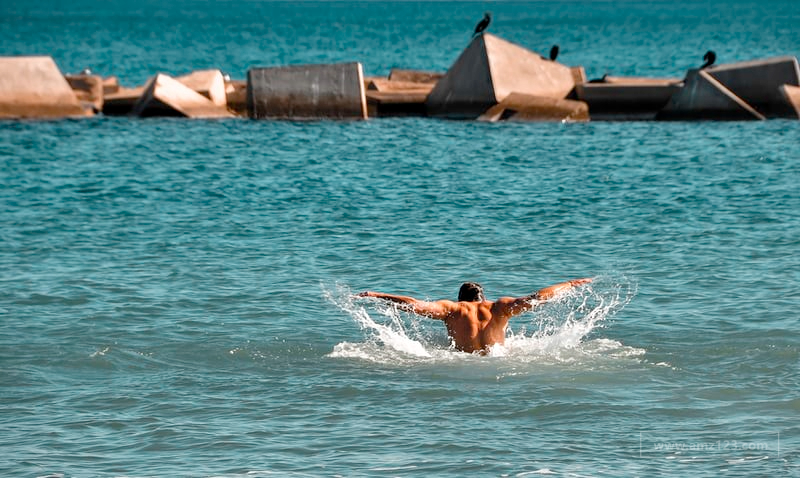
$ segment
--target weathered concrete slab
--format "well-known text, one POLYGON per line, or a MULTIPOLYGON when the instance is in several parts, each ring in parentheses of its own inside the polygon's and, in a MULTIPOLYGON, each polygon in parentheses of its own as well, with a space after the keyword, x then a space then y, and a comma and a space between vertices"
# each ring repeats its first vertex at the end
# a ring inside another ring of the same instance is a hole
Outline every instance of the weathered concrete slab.
POLYGON ((120 86, 118 78, 115 76, 110 76, 103 79, 103 94, 106 95, 116 93, 120 90, 120 86))
POLYGON ((715 79, 705 70, 691 69, 688 73, 683 87, 671 97, 666 106, 657 114, 656 119, 661 120, 764 120, 764 116, 759 113, 715 79))
POLYGON ((390 72, 388 79, 392 81, 402 81, 416 83, 423 83, 436 84, 444 75, 444 73, 422 71, 416 70, 393 68, 390 72))
POLYGON ((576 99, 587 102, 592 120, 654 120, 659 111, 663 109, 672 96, 681 89, 682 83, 634 81, 629 83, 587 83, 576 85, 576 99))
POLYGON ((96 114, 102 111, 104 99, 104 89, 102 76, 94 75, 66 75, 65 78, 75 94, 84 109, 96 114))
POLYGON ((182 76, 174 78, 196 92, 204 96, 218 106, 227 107, 226 87, 223 75, 221 71, 217 69, 210 69, 206 70, 198 70, 182 76))
POLYGON ((371 90, 383 92, 403 92, 424 93, 426 96, 433 88, 435 84, 392 80, 377 78, 373 78, 367 84, 367 90, 371 90))
POLYGON ((248 71, 247 100, 249 117, 256 119, 268 118, 281 119, 310 119, 335 118, 367 119, 367 111, 362 64, 355 62, 353 63, 309 65, 263 68, 253 68, 248 71))
POLYGON ((684 81, 680 78, 661 78, 637 77, 623 76, 625 77, 605 75, 601 84, 628 85, 649 85, 662 86, 680 84, 684 81))
POLYGON ((228 109, 240 116, 247 116, 247 82, 244 81, 233 80, 226 82, 226 96, 228 109))
POLYGON ((589 108, 585 102, 572 100, 535 96, 513 92, 507 96, 498 104, 494 106, 478 117, 478 121, 494 122, 503 120, 512 121, 553 121, 580 122, 589 121, 589 108))
POLYGON ((795 113, 794 114, 794 118, 800 119, 800 87, 791 85, 781 85, 781 92, 786 100, 788 104, 790 104, 795 113))
POLYGON ((140 86, 134 88, 118 87, 116 92, 104 94, 103 114, 109 116, 118 116, 130 114, 144 92, 144 86, 140 86))
POLYGON ((378 117, 419 116, 426 116, 425 103, 427 92, 416 92, 400 91, 382 92, 374 90, 367 90, 366 94, 368 110, 368 114, 369 118, 378 117))
POLYGON ((164 74, 156 74, 145 86, 144 91, 132 110, 132 114, 143 117, 160 116, 175 116, 193 118, 228 118, 233 116, 226 108, 216 105, 207 98, 191 89, 175 79, 164 74))
POLYGON ((0 118, 52 118, 76 116, 85 116, 86 112, 67 81, 51 57, 43 56, 29 56, 25 57, 0 57, 0 118))
POLYGON ((559 99, 564 99, 576 85, 570 68, 557 62, 546 60, 536 53, 490 34, 485 33, 475 37, 431 92, 426 103, 429 115, 453 118, 475 118, 492 106, 500 102, 512 92, 559 99))
POLYGON ((581 66, 571 67, 570 69, 573 78, 573 82, 577 85, 585 83, 588 81, 588 78, 585 71, 585 68, 581 66))
POLYGON ((705 70, 715 79, 725 86, 729 90, 767 118, 793 117, 795 111, 786 101, 780 90, 782 85, 800 86, 800 70, 797 59, 791 56, 783 56, 774 58, 714 66, 705 70))

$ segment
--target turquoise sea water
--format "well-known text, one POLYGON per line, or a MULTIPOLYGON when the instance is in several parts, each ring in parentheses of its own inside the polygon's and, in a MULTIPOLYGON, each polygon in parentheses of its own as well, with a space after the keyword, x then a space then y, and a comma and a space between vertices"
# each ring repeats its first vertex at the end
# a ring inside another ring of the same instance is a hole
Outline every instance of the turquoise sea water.
MULTIPOLYGON (((799 122, 518 124, 494 125, 415 118, 343 122, 201 121, 96 117, 84 121, 0 122, 0 476, 145 476, 800 476, 800 291, 799 122), (431 298, 453 298, 462 280, 481 281, 490 297, 525 294, 551 283, 582 276, 595 277, 593 285, 513 320, 507 346, 484 358, 451 351, 441 323, 402 314, 350 294, 370 288, 431 298)), ((473 26, 487 9, 494 13, 493 33, 543 52, 559 42, 565 64, 584 64, 591 77, 605 73, 680 76, 711 47, 723 62, 800 52, 797 2, 364 2, 303 3, 178 1, 136 3, 3 2, 1 54, 51 54, 65 72, 89 67, 134 86, 159 70, 175 74, 216 66, 241 79, 249 66, 360 60, 368 74, 385 74, 394 66, 444 71, 466 44, 473 26)))

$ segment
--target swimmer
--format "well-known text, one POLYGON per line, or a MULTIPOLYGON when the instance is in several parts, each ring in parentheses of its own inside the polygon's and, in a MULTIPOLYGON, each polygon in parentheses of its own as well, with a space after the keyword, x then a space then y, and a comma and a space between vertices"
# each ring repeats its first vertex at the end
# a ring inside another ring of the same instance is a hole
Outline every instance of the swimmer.
POLYGON ((449 336, 458 350, 470 353, 477 352, 486 353, 491 346, 498 344, 504 344, 507 326, 511 317, 527 311, 577 286, 590 283, 593 279, 583 278, 556 284, 539 290, 529 295, 517 298, 509 297, 502 297, 493 302, 485 299, 482 285, 472 282, 463 283, 460 289, 457 303, 449 300, 423 301, 411 297, 371 291, 359 292, 358 297, 372 297, 398 304, 400 309, 444 322, 449 336))

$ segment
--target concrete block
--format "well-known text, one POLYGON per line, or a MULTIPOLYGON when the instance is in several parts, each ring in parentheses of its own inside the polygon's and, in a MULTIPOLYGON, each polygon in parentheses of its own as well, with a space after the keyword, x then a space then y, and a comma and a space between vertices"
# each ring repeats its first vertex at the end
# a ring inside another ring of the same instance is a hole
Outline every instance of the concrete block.
POLYGON ((564 99, 576 85, 569 67, 553 61, 546 60, 536 53, 490 34, 485 33, 475 37, 433 89, 426 102, 429 115, 453 118, 475 118, 492 106, 500 102, 512 92, 558 99, 564 99))
POLYGON ((764 120, 764 116, 759 113, 716 80, 705 70, 689 70, 683 87, 672 96, 665 107, 656 116, 656 120, 764 120))
POLYGON ((113 93, 108 93, 104 95, 103 114, 109 116, 117 116, 130 114, 144 92, 144 86, 132 88, 118 87, 117 91, 113 93))
POLYGON ((31 56, 27 57, 0 57, 0 118, 52 118, 78 116, 85 116, 86 112, 67 81, 51 57, 41 56, 31 56))
POLYGON ((89 110, 93 113, 98 113, 102 111, 104 99, 104 90, 102 77, 95 75, 66 75, 65 78, 85 110, 89 110))
POLYGON ((579 66, 577 67, 571 67, 570 69, 575 85, 579 85, 588 82, 588 78, 585 71, 585 67, 579 66))
POLYGON ((156 74, 145 86, 144 91, 132 110, 132 114, 143 117, 160 116, 174 116, 194 118, 228 118, 233 116, 226 108, 216 105, 207 98, 196 92, 175 79, 164 74, 156 74))
POLYGON ((672 96, 682 88, 682 82, 664 82, 634 81, 629 83, 612 82, 608 83, 586 83, 577 85, 575 91, 577 99, 587 103, 592 120, 651 120, 655 118, 659 111, 663 109, 672 96))
POLYGON ((116 93, 120 90, 119 79, 115 76, 110 76, 103 79, 103 94, 106 95, 116 93))
POLYGON ((227 106, 229 110, 240 116, 247 116, 247 82, 244 81, 233 80, 226 82, 226 92, 227 106))
POLYGON ((639 77, 622 77, 605 75, 602 80, 601 84, 628 85, 642 85, 665 86, 681 84, 684 81, 680 78, 661 78, 639 77))
POLYGON ((495 122, 503 120, 514 121, 552 121, 583 122, 589 120, 589 109, 586 102, 535 96, 513 92, 508 95, 498 104, 494 106, 478 117, 479 121, 495 122))
POLYGON ((218 106, 227 107, 227 102, 226 87, 223 75, 221 71, 217 69, 211 69, 207 70, 202 70, 194 71, 186 75, 174 78, 196 92, 204 96, 218 106))
POLYGON ((429 83, 422 83, 402 81, 390 80, 378 78, 374 78, 367 83, 367 90, 370 90, 384 92, 405 92, 424 93, 426 96, 433 88, 435 84, 429 83))
POLYGON ((399 91, 382 92, 374 90, 367 90, 366 94, 369 117, 426 116, 425 103, 427 92, 399 91))
POLYGON ((787 102, 791 106, 794 111, 794 118, 800 119, 800 87, 791 85, 781 85, 781 92, 787 102))
POLYGON ((785 84, 796 86, 800 86, 800 70, 797 59, 791 56, 773 58, 714 66, 705 70, 716 80, 722 84, 729 90, 767 118, 794 117, 794 110, 786 101, 780 90, 781 86, 785 84))
POLYGON ((444 75, 444 73, 429 72, 423 71, 405 69, 393 68, 390 72, 388 79, 392 81, 400 81, 416 83, 436 84, 444 75))
POLYGON ((249 116, 254 119, 273 118, 280 119, 367 118, 367 111, 362 64, 353 63, 291 66, 266 68, 253 68, 248 71, 247 100, 249 116))

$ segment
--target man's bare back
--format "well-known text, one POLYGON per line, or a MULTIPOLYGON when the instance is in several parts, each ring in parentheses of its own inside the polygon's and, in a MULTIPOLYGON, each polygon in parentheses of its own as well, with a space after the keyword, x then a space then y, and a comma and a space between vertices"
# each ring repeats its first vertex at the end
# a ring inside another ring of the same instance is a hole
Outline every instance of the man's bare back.
POLYGON ((422 301, 412 297, 369 291, 362 292, 357 296, 378 298, 396 303, 400 308, 417 314, 444 321, 447 330, 457 349, 469 353, 478 351, 485 352, 491 346, 504 343, 508 323, 511 317, 527 311, 565 291, 577 286, 591 282, 591 279, 585 278, 560 283, 540 290, 524 297, 503 297, 491 302, 484 298, 481 286, 475 283, 464 283, 461 288, 458 301, 443 300, 433 301, 422 301))

